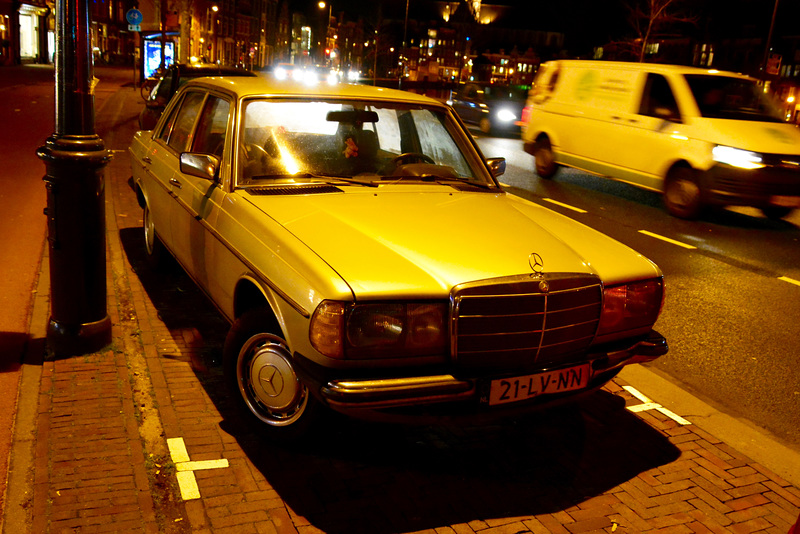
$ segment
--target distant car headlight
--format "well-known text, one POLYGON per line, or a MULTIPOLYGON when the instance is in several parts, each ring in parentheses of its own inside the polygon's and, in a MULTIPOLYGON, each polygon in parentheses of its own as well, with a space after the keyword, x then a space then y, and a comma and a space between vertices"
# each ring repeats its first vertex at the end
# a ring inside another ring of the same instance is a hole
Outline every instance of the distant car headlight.
POLYGON ((496 115, 499 121, 505 122, 509 122, 516 121, 518 118, 516 114, 509 109, 503 108, 498 111, 496 115))
POLYGON ((312 317, 309 332, 312 346, 326 356, 339 359, 368 359, 423 356, 444 354, 447 343, 447 303, 373 303, 357 304, 334 301, 324 301, 317 308, 312 317))
POLYGON ((717 145, 712 150, 712 156, 715 161, 725 164, 744 169, 756 169, 764 167, 761 155, 757 153, 722 145, 717 145))
POLYGON ((611 287, 604 288, 603 304, 597 336, 597 342, 603 342, 640 333, 647 333, 657 319, 662 307, 664 295, 663 280, 659 278, 611 287))

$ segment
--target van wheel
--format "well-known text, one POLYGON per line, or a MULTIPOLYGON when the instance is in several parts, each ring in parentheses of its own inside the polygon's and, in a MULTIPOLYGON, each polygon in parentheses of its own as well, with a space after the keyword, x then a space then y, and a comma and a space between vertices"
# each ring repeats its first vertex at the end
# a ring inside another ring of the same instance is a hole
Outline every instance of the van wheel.
POLYGON ((697 182, 696 174, 693 169, 685 167, 679 167, 671 171, 667 177, 665 185, 664 198, 667 211, 672 215, 679 218, 688 219, 694 219, 698 217, 702 211, 701 192, 700 186, 697 182))
POLYGON ((266 308, 258 308, 246 312, 234 322, 226 338, 223 351, 223 365, 225 377, 231 392, 240 408, 250 419, 259 424, 259 429, 274 439, 290 441, 306 435, 317 420, 322 407, 310 394, 308 389, 298 377, 294 369, 291 354, 284 339, 270 332, 275 322, 273 316, 266 308))
POLYGON ((535 164, 537 175, 542 178, 549 179, 555 175, 558 169, 557 165, 555 162, 550 140, 546 138, 543 138, 536 141, 533 154, 535 159, 535 164))
POLYGON ((792 208, 779 206, 770 206, 768 207, 761 208, 762 213, 768 218, 772 220, 779 220, 784 218, 791 214, 793 210, 792 208))

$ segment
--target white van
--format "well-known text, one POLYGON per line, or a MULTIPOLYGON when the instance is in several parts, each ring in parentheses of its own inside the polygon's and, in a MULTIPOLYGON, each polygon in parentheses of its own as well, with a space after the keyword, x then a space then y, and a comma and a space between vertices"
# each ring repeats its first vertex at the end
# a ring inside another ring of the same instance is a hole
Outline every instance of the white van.
POLYGON ((760 208, 767 217, 783 218, 800 205, 800 130, 787 122, 757 80, 740 74, 672 65, 568 60, 545 62, 540 68, 523 112, 523 139, 526 152, 534 155, 537 174, 543 178, 551 178, 561 164, 663 193, 667 210, 673 215, 684 218, 696 218, 704 206, 746 205, 760 208))

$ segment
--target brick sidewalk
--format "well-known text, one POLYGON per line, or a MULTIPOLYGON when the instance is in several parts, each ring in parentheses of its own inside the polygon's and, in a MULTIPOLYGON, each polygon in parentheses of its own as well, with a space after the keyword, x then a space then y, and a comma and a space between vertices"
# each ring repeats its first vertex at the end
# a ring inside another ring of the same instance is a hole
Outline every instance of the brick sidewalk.
MULTIPOLYGON (((140 104, 138 94, 128 88, 111 97, 98 117, 98 129, 115 158, 108 168, 106 184, 108 248, 108 308, 115 338, 111 348, 97 354, 41 363, 35 392, 23 387, 23 395, 38 395, 29 501, 7 503, 22 508, 31 532, 255 532, 268 533, 367 532, 483 533, 487 534, 609 532, 762 532, 785 534, 800 513, 800 488, 771 472, 694 425, 683 425, 663 412, 647 410, 635 414, 623 407, 641 404, 617 379, 578 410, 565 410, 489 427, 398 427, 341 420, 321 439, 300 447, 278 447, 262 440, 235 415, 225 395, 218 360, 228 325, 180 269, 155 274, 146 267, 141 250, 141 211, 127 181, 130 174, 125 152, 140 104), (195 479, 200 498, 182 500, 177 477, 195 479), (171 457, 167 442, 180 438, 189 458, 171 457)), ((4 524, 4 532, 17 532, 18 525, 4 524)), ((25 455, 15 449, 14 462, 25 455)))

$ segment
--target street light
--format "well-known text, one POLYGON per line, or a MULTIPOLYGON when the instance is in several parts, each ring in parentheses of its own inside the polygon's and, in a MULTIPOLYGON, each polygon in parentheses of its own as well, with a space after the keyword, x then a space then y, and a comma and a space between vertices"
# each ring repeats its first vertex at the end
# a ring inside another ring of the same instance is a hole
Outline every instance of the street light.
MULTIPOLYGON (((326 27, 325 40, 323 50, 328 49, 332 49, 329 43, 330 26, 330 22, 332 17, 332 4, 327 4, 329 10, 326 27)), ((324 9, 326 7, 326 2, 322 1, 319 1, 318 6, 320 9, 324 9)), ((329 59, 326 58, 326 62, 327 60, 329 64, 329 59)))

